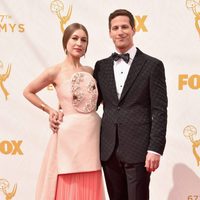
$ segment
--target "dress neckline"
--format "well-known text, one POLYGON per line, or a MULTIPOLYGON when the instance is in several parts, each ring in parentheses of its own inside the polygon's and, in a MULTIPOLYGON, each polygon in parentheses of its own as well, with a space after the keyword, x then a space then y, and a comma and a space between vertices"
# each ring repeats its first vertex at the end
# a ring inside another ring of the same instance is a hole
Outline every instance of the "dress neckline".
POLYGON ((84 71, 78 71, 76 72, 75 72, 71 74, 69 79, 66 79, 61 82, 60 85, 64 85, 63 84, 70 81, 70 83, 75 75, 76 74, 80 73, 84 73, 88 75, 94 79, 94 77, 92 76, 93 75, 88 72, 84 71))

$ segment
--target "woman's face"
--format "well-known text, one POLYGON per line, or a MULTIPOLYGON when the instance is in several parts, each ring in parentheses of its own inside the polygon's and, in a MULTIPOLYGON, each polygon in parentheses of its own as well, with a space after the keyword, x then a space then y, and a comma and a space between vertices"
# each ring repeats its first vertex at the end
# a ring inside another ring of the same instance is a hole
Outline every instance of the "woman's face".
POLYGON ((83 56, 85 54, 87 47, 88 43, 88 39, 86 33, 81 29, 76 30, 72 35, 71 35, 69 39, 66 47, 67 51, 67 54, 72 56, 75 57, 79 58, 83 56))

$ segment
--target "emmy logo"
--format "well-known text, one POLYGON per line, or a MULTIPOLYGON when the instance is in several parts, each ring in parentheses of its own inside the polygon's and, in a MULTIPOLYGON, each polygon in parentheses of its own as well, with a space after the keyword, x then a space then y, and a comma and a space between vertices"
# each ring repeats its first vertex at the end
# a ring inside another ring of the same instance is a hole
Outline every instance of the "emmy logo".
POLYGON ((187 8, 188 8, 192 9, 193 13, 195 16, 195 26, 199 34, 200 37, 200 0, 186 0, 186 4, 187 8))
MULTIPOLYGON (((3 82, 6 81, 10 74, 11 68, 11 64, 8 64, 8 65, 7 69, 5 73, 0 73, 0 88, 3 92, 5 96, 6 101, 8 98, 9 93, 4 86, 3 82)), ((4 62, 0 61, 0 69, 3 69, 3 63, 4 62)))
POLYGON ((0 179, 0 192, 2 192, 5 196, 5 200, 10 200, 15 196, 17 189, 17 184, 15 184, 11 192, 8 192, 8 190, 10 186, 9 182, 5 179, 0 179))
POLYGON ((198 153, 198 149, 200 145, 200 140, 194 140, 194 135, 197 135, 197 131, 196 127, 192 126, 193 125, 189 125, 185 127, 183 131, 184 136, 188 138, 189 138, 190 142, 191 140, 193 153, 195 157, 197 162, 197 166, 199 166, 200 164, 200 155, 198 153))
POLYGON ((72 12, 72 6, 70 5, 67 12, 66 16, 62 16, 61 14, 64 10, 64 5, 62 1, 58 0, 53 0, 51 3, 50 8, 52 12, 52 13, 56 14, 60 21, 60 27, 62 32, 64 32, 64 28, 65 30, 64 26, 69 20, 71 16, 72 12))

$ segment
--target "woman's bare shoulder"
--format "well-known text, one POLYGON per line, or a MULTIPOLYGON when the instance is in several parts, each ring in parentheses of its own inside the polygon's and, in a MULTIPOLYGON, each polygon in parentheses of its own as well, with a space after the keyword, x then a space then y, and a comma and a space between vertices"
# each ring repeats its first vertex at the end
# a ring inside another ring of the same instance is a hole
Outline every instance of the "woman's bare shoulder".
POLYGON ((53 73, 58 73, 61 69, 61 64, 59 64, 61 63, 57 64, 47 67, 47 71, 50 73, 55 74, 53 73))
POLYGON ((48 67, 47 69, 49 73, 49 74, 57 76, 62 70, 63 66, 63 64, 62 63, 58 63, 54 65, 48 67))
POLYGON ((59 73, 61 68, 61 65, 60 64, 57 64, 50 66, 46 68, 43 72, 44 76, 46 76, 47 77, 49 81, 54 82, 54 81, 59 73))
POLYGON ((93 71, 94 71, 92 67, 88 66, 85 66, 83 67, 84 71, 85 71, 91 74, 92 75, 93 75, 93 71))

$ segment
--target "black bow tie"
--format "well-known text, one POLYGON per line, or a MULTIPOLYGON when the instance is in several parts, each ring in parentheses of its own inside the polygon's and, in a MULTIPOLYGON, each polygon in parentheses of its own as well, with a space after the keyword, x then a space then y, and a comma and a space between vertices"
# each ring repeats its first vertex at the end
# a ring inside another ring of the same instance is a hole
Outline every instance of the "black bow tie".
POLYGON ((112 57, 114 61, 116 61, 120 59, 122 59, 127 63, 128 63, 130 58, 129 53, 123 54, 119 54, 115 52, 115 53, 112 54, 112 57))

